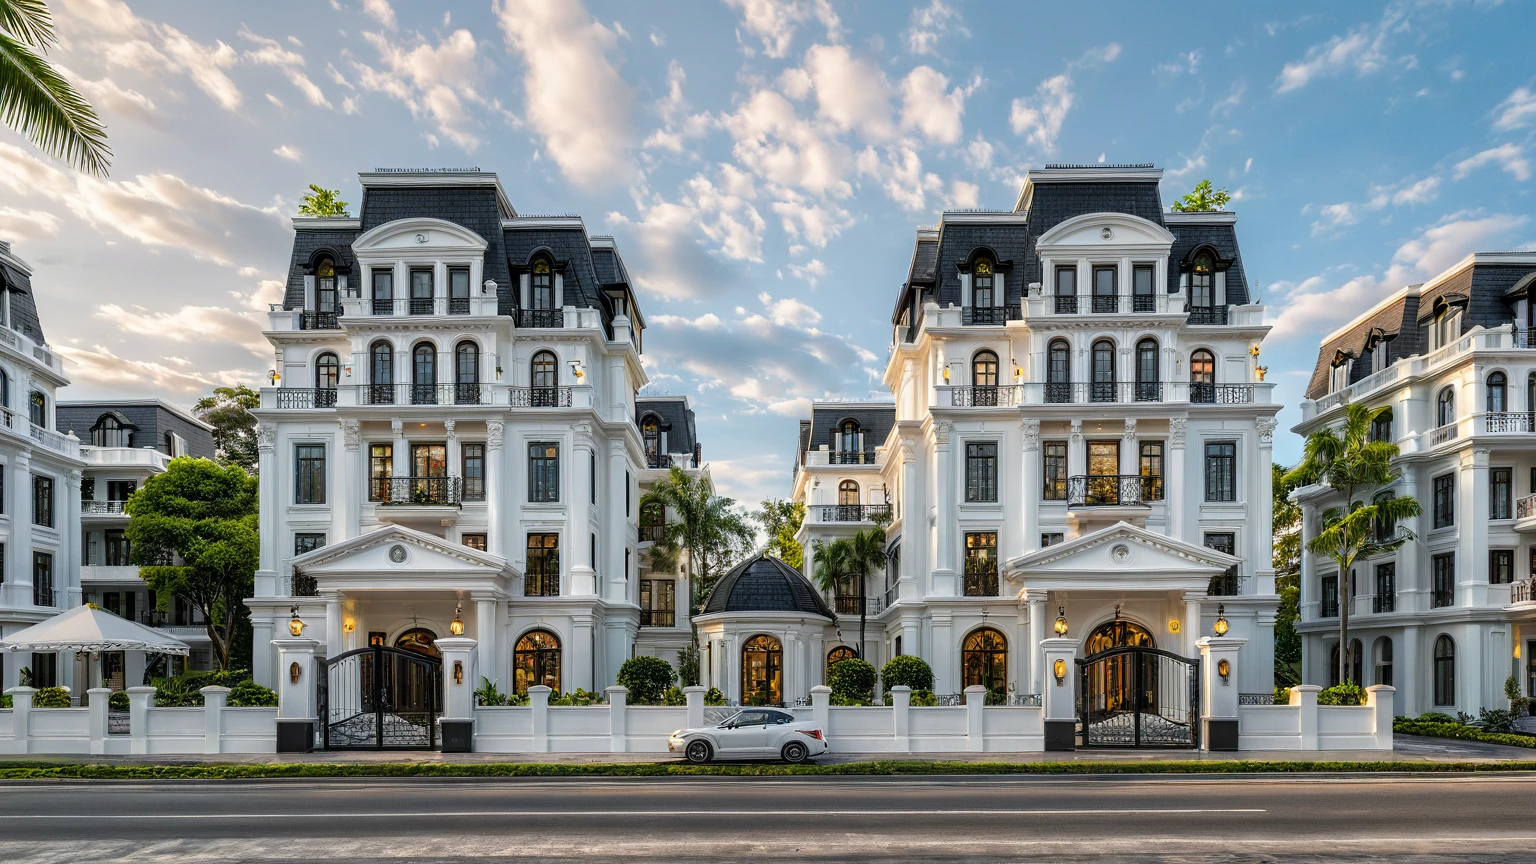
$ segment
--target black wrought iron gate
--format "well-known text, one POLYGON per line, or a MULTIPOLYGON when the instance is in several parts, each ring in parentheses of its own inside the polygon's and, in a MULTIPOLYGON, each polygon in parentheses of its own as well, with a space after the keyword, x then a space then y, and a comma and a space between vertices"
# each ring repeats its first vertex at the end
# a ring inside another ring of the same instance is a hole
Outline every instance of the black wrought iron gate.
POLYGON ((434 749, 437 744, 436 721, 441 712, 441 660, 401 649, 376 646, 348 652, 327 661, 316 691, 325 749, 434 749))
POLYGON ((1200 692, 1199 673, 1200 661, 1150 647, 1118 647, 1078 660, 1081 734, 1084 746, 1129 747, 1197 747, 1199 743, 1200 692))

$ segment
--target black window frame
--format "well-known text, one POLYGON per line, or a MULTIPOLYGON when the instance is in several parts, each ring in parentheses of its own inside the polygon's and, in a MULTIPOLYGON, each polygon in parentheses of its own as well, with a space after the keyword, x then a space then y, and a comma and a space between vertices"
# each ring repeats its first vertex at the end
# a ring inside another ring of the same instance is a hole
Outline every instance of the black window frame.
POLYGON ((1447 608, 1455 606, 1455 552, 1435 554, 1431 556, 1431 608, 1447 608))
POLYGON ((1162 501, 1165 494, 1165 459, 1166 453, 1163 441, 1141 441, 1138 446, 1138 470, 1142 478, 1142 501, 1162 501))
POLYGON ((53 553, 45 551, 33 550, 33 577, 34 605, 44 607, 57 608, 59 604, 54 585, 53 553))
POLYGON ((1065 501, 1068 497, 1069 446, 1067 441, 1044 441, 1041 446, 1042 472, 1042 500, 1065 501), (1052 470, 1059 467, 1059 471, 1052 470))
POLYGON ((1234 440, 1206 441, 1204 445, 1205 463, 1205 501, 1217 503, 1235 502, 1237 498, 1237 442, 1234 440))
POLYGON ((461 533, 461 544, 468 548, 484 552, 488 551, 488 534, 481 532, 461 533))
POLYGON ((1490 495, 1490 519, 1505 520, 1513 518, 1513 506, 1514 492, 1512 467, 1497 467, 1490 469, 1489 483, 1490 495))
POLYGON ((1433 704, 1437 707, 1450 707, 1456 705, 1455 678, 1455 642, 1448 634, 1439 634, 1434 642, 1432 658, 1433 704))
POLYGON ((294 556, 296 557, 326 546, 327 542, 327 534, 323 532, 295 532, 293 536, 294 546, 294 556))
POLYGON ((1512 584, 1514 580, 1515 564, 1515 550, 1508 548, 1489 549, 1488 581, 1490 585, 1512 584))
POLYGON ((368 500, 372 502, 386 501, 389 497, 390 481, 393 476, 393 442, 369 442, 369 479, 368 500))
POLYGON ((1373 607, 1375 612, 1391 612, 1395 610, 1395 603, 1397 590, 1396 585, 1395 562, 1389 561, 1376 564, 1375 569, 1375 589, 1373 607))
POLYGON ((1455 471, 1437 476, 1432 479, 1432 529, 1452 528, 1455 524, 1456 495, 1455 484, 1456 475, 1455 471))
POLYGON ((995 503, 999 501, 998 464, 998 443, 994 441, 967 441, 966 446, 966 483, 965 500, 969 503, 995 503))
POLYGON ((560 596, 560 533, 532 532, 526 536, 525 553, 524 596, 560 596))
POLYGON ((462 442, 461 447, 461 465, 462 487, 461 498, 465 501, 486 501, 486 487, 485 458, 486 446, 484 442, 462 442))
POLYGON ((322 442, 295 442, 294 447, 294 478, 293 503, 297 505, 323 505, 327 503, 326 473, 327 465, 326 445, 322 442))
POLYGON ((674 627, 676 622, 676 580, 671 578, 640 579, 640 627, 674 627))
POLYGON ((528 443, 528 502, 533 503, 556 503, 560 502, 559 451, 559 441, 543 441, 528 443))
POLYGON ((54 477, 33 473, 32 524, 36 526, 55 528, 55 515, 54 477))
POLYGON ((1393 440, 1392 428, 1393 418, 1393 411, 1389 408, 1380 411, 1373 417, 1370 434, 1370 440, 1380 442, 1389 442, 1393 440))
POLYGON ((1322 574, 1319 579, 1319 618, 1334 618, 1339 617, 1339 577, 1337 573, 1322 574))

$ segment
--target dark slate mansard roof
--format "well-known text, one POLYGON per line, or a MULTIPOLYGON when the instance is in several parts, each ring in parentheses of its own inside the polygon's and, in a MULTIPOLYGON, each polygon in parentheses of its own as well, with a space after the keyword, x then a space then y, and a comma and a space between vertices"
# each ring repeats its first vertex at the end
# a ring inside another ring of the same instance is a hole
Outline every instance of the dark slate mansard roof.
POLYGON ((91 444, 91 432, 103 415, 112 414, 131 425, 129 446, 137 448, 148 447, 160 452, 166 452, 165 433, 175 431, 186 443, 187 456, 214 459, 215 449, 212 433, 205 425, 193 421, 154 400, 61 402, 56 405, 57 429, 73 433, 87 445, 91 444))
POLYGON ((865 447, 870 450, 884 445, 895 423, 895 405, 851 404, 845 405, 814 405, 809 427, 802 421, 802 451, 818 449, 823 444, 831 446, 834 432, 846 418, 855 420, 865 434, 865 447), (805 436, 808 427, 809 438, 805 436))
MULTIPOLYGON (((25 270, 5 262, 0 262, 0 289, 10 293, 10 308, 12 328, 26 335, 38 344, 46 344, 33 296, 29 274, 25 270)), ((9 243, 0 245, 0 252, 10 253, 9 243)))
POLYGON ((698 442, 694 412, 688 405, 685 397, 648 397, 642 394, 636 401, 636 425, 641 426, 647 413, 657 415, 661 428, 667 431, 667 449, 670 454, 694 454, 698 442))
POLYGON ((739 564, 719 580, 712 590, 703 607, 703 614, 738 612, 789 612, 823 616, 830 619, 835 617, 827 603, 802 574, 779 559, 760 554, 739 564))

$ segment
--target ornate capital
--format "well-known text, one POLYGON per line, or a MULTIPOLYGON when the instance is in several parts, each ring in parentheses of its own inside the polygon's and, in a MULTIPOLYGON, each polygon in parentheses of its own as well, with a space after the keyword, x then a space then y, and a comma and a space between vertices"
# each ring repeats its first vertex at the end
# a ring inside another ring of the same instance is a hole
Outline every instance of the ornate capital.
POLYGON ((344 448, 352 452, 360 448, 360 426, 359 421, 352 419, 342 419, 340 423, 343 439, 344 448))
POLYGON ((264 452, 271 453, 275 448, 275 444, 276 434, 275 427, 269 424, 258 424, 256 428, 256 433, 258 448, 259 452, 264 452))
POLYGON ((902 462, 915 461, 917 456, 917 446, 915 441, 907 438, 901 438, 900 443, 902 462))
POLYGON ((1173 418, 1169 420, 1170 440, 1170 448, 1183 449, 1185 445, 1187 420, 1183 418, 1173 418))
POLYGON ((936 442, 941 445, 948 445, 950 441, 951 423, 947 421, 939 421, 934 424, 934 430, 936 442))
POLYGON ((487 444, 490 449, 500 450, 503 445, 504 424, 500 421, 487 421, 487 444))
POLYGON ((1127 441, 1134 442, 1137 438, 1137 418, 1126 418, 1124 421, 1124 436, 1127 441))
POLYGON ((79 488, 82 480, 83 472, 78 469, 71 469, 67 475, 67 482, 70 488, 75 489, 79 488))
POLYGON ((1082 429, 1081 420, 1073 420, 1071 425, 1070 442, 1075 446, 1080 444, 1082 440, 1082 429))
POLYGON ((1266 445, 1271 444, 1273 439, 1274 432, 1278 425, 1278 421, 1273 417, 1267 417, 1257 419, 1257 427, 1260 443, 1266 445))
POLYGON ((456 437, 455 433, 456 421, 452 419, 445 419, 444 424, 447 438, 452 439, 456 437))
POLYGON ((403 421, 399 419, 393 419, 391 422, 391 427, 392 435, 397 437, 403 434, 403 421))
POLYGON ((1025 418, 1023 422, 1023 451, 1032 452, 1039 449, 1040 423, 1039 418, 1025 418))

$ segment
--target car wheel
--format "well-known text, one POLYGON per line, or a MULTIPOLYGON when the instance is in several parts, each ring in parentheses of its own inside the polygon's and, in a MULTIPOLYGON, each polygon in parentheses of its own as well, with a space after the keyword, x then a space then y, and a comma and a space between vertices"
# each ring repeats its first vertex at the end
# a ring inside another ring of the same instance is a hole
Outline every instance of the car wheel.
POLYGON ((685 755, 690 762, 696 764, 700 764, 708 762, 712 757, 712 748, 706 741, 700 740, 694 740, 688 744, 685 750, 685 755))
POLYGON ((781 756, 786 763, 797 764, 805 762, 809 756, 809 750, 803 743, 795 742, 791 742, 782 747, 781 756))

